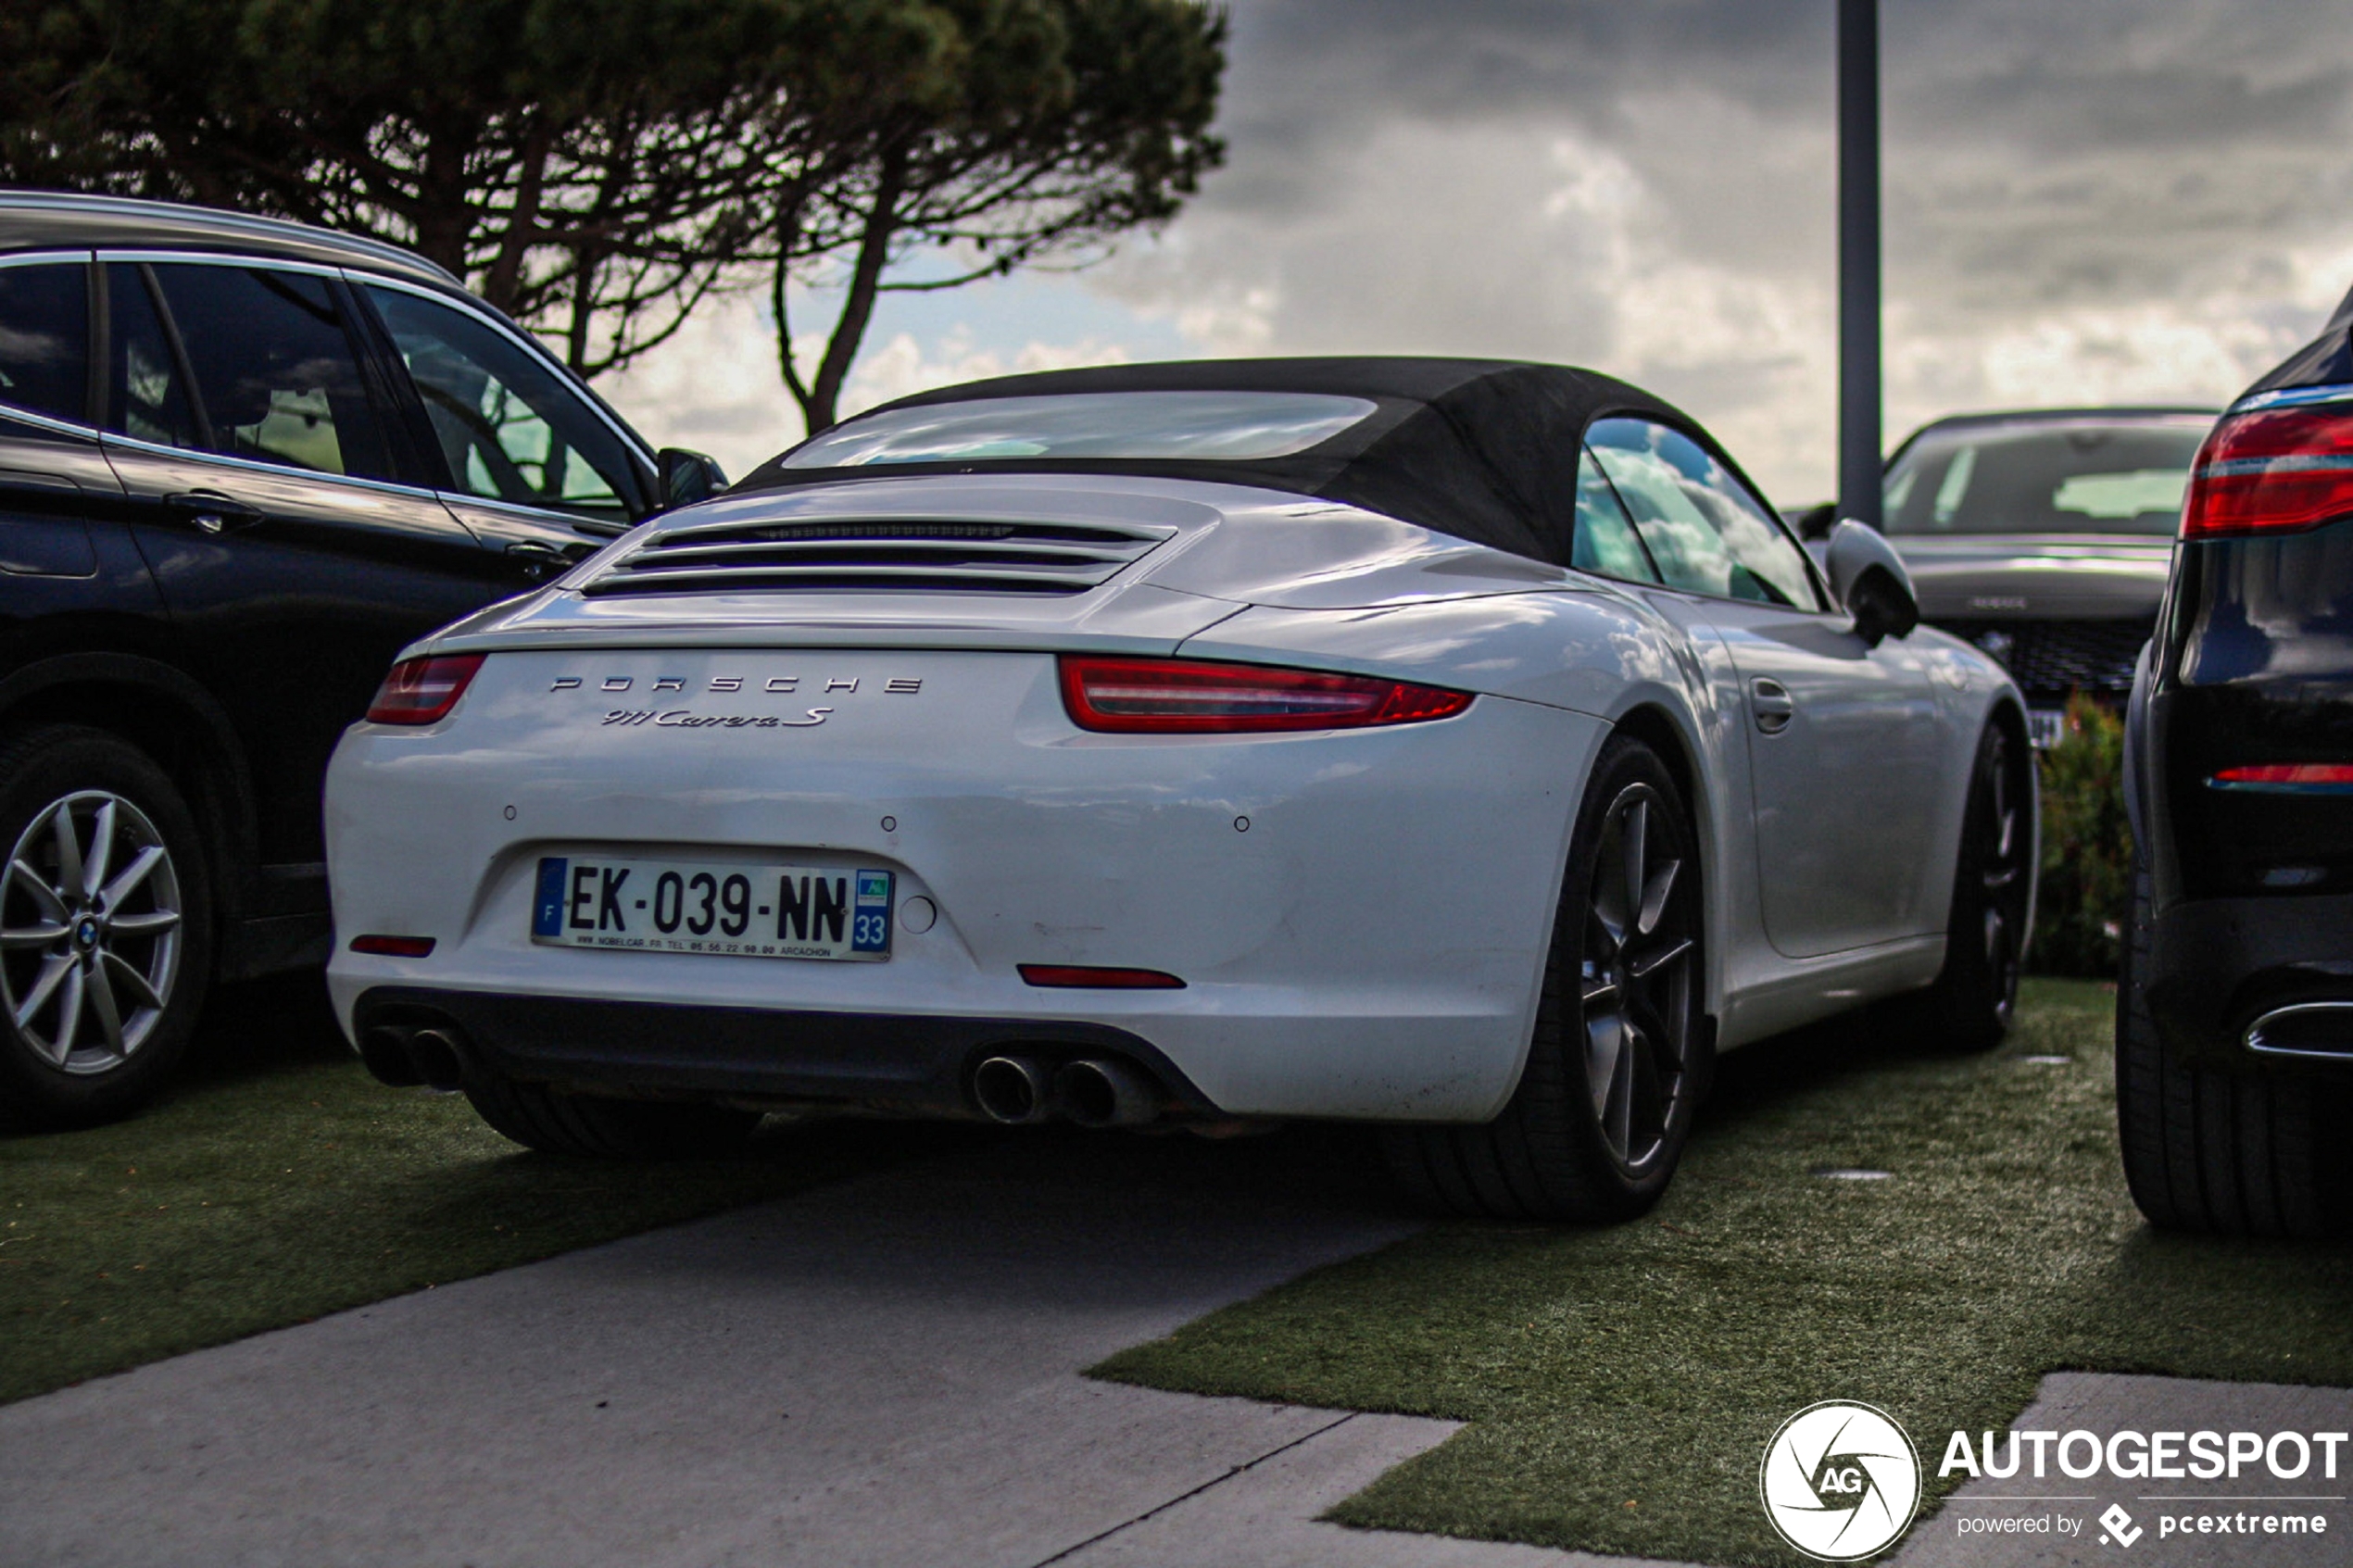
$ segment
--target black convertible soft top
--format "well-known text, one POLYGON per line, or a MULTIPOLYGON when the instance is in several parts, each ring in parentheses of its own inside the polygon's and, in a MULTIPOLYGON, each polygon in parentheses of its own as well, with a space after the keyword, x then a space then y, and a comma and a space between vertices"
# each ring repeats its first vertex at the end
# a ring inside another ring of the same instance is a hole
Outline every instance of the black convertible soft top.
POLYGON ((1384 357, 1181 361, 1059 370, 992 379, 912 395, 868 413, 1000 397, 1137 392, 1273 392, 1337 395, 1371 400, 1377 411, 1320 444, 1290 456, 1239 460, 1007 458, 856 467, 786 468, 781 456, 746 476, 731 493, 932 473, 1020 472, 1106 472, 1237 483, 1296 493, 1364 508, 1473 542, 1563 565, 1570 558, 1579 441, 1592 420, 1618 413, 1651 417, 1684 432, 1730 462, 1704 431, 1674 407, 1628 383, 1587 370, 1521 361, 1384 357))

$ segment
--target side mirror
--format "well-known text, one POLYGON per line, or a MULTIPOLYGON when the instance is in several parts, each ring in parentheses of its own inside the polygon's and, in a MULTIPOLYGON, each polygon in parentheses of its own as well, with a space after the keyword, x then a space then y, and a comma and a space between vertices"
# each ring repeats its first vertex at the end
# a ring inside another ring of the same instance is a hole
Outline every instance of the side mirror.
POLYGON ((1809 542, 1824 540, 1830 535, 1837 521, 1835 502, 1823 502, 1808 508, 1793 509, 1784 513, 1784 520, 1801 540, 1809 542))
POLYGON ((1856 632, 1874 647, 1887 636, 1905 637, 1919 624, 1919 610, 1916 594, 1901 557, 1881 533, 1865 524, 1850 519, 1838 521, 1830 531, 1824 556, 1825 571, 1834 596, 1854 619, 1856 632))
POLYGON ((662 449, 658 455, 658 510, 668 511, 704 501, 724 490, 728 483, 722 468, 712 458, 698 452, 674 447, 662 449))

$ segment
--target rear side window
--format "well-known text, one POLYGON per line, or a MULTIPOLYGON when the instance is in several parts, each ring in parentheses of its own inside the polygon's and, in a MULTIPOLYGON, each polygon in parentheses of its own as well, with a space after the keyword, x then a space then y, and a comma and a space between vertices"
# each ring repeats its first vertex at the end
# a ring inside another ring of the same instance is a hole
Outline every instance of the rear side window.
POLYGON ((1820 608, 1803 556, 1774 518, 1729 469, 1692 438, 1671 428, 1642 419, 1613 419, 1595 421, 1587 441, 1626 507, 1665 583, 1692 592, 1815 610, 1820 608))
POLYGON ((1579 468, 1571 566, 1579 571, 1628 581, 1653 583, 1659 582, 1632 523, 1590 447, 1583 451, 1579 468))
POLYGON ((182 368, 193 387, 196 425, 208 449, 230 456, 331 474, 392 478, 381 433, 336 295, 325 278, 271 269, 161 263, 147 270, 158 286, 178 335, 182 368))
POLYGON ((0 267, 0 403, 57 419, 80 423, 87 420, 88 268, 81 263, 0 267))
POLYGON ((543 364, 492 329, 459 311, 396 290, 371 286, 368 291, 396 346, 426 410, 455 488, 476 496, 627 520, 630 498, 637 493, 627 450, 586 401, 543 364))
POLYGON ((143 267, 112 263, 107 270, 108 309, 110 314, 107 428, 140 441, 199 450, 206 445, 172 339, 155 303, 143 267))

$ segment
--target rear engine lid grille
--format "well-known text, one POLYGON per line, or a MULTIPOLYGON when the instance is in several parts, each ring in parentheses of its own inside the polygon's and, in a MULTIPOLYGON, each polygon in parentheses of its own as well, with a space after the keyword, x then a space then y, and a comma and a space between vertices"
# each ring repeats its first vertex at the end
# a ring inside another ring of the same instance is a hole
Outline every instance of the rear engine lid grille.
POLYGON ((1172 537, 1176 529, 1144 525, 913 519, 857 519, 709 524, 663 532, 616 560, 580 590, 589 596, 764 591, 886 592, 913 590, 1072 596, 1098 586, 1172 537))
POLYGON ((1935 625, 1973 644, 2007 669, 2031 701, 2056 707, 2075 691, 2114 702, 2130 694, 2140 649, 2153 633, 2154 618, 2087 621, 1980 620, 1940 619, 1935 625))

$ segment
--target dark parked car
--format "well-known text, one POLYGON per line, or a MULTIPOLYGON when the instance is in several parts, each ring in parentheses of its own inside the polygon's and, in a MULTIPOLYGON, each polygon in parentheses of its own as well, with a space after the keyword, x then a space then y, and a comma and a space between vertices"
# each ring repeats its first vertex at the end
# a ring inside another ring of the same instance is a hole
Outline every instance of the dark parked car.
POLYGON ((2141 660, 2127 715, 2127 794, 2139 854, 2118 1022, 2118 1086, 2124 1165, 2137 1203, 2157 1224, 2233 1234, 2316 1234, 2348 1221, 2347 1110, 2353 1072, 2353 348, 2351 296, 2315 342, 2259 382, 2221 418, 2197 457, 2158 636, 2141 660))
POLYGON ((2065 703, 2075 691, 2117 708, 2127 697, 2139 648, 2150 636, 2164 587, 2190 461, 2215 418, 2211 408, 2099 408, 1985 414, 1937 420, 1911 435, 1893 456, 1887 468, 1883 528, 1906 560, 1925 621, 1963 637, 2005 664, 2026 695, 2038 745, 2056 740, 2065 703))
POLYGON ((157 204, 16 192, 0 194, 0 844, 10 856, 0 902, 0 1121, 50 1126, 120 1113, 154 1086, 182 1050, 208 984, 323 961, 329 939, 320 795, 326 759, 403 644, 578 558, 675 495, 700 495, 716 476, 705 458, 655 453, 559 364, 439 269, 399 250, 289 224, 157 204))

